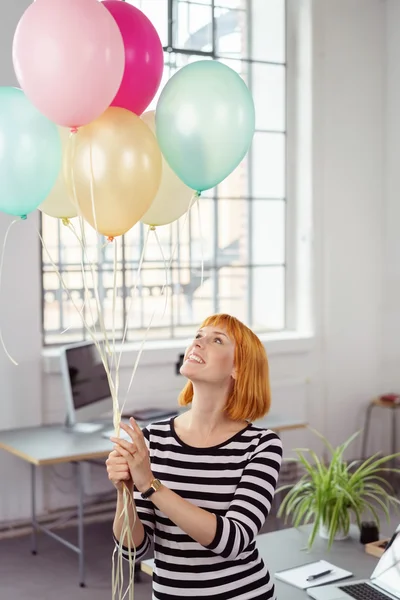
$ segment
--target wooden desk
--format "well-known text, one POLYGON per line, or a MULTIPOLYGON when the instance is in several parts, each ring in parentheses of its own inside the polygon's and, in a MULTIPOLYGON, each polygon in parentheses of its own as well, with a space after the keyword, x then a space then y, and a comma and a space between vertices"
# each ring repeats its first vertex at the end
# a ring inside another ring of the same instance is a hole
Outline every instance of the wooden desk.
MULTIPOLYGON (((327 541, 317 538, 311 552, 305 550, 310 525, 299 530, 292 528, 277 531, 272 533, 260 534, 257 538, 257 543, 260 554, 272 576, 277 571, 321 559, 327 560, 338 566, 352 571, 356 578, 369 578, 379 559, 365 553, 364 548, 359 542, 359 533, 357 529, 353 528, 349 539, 342 541, 335 541, 330 552, 327 551, 327 541)), ((276 579, 275 580, 277 600, 304 600, 308 597, 306 592, 276 579)), ((144 573, 152 576, 154 564, 154 559, 141 562, 141 568, 144 573)))
MULTIPOLYGON (((78 554, 79 558, 79 583, 81 587, 85 587, 84 521, 84 471, 83 466, 85 462, 97 459, 106 459, 112 448, 112 443, 109 439, 102 437, 100 430, 93 433, 81 433, 70 430, 60 425, 38 427, 18 429, 0 432, 0 448, 31 464, 31 492, 32 554, 37 554, 37 532, 40 530, 78 554), (62 464, 65 463, 77 463, 77 479, 78 499, 77 503, 78 539, 78 545, 72 544, 42 525, 38 523, 36 505, 36 468, 41 466, 62 464)), ((254 423, 259 427, 268 427, 278 432, 301 428, 307 426, 304 421, 291 419, 285 416, 272 413, 263 419, 254 423)), ((110 429, 109 423, 103 429, 110 429)), ((139 423, 143 427, 147 423, 139 423)))

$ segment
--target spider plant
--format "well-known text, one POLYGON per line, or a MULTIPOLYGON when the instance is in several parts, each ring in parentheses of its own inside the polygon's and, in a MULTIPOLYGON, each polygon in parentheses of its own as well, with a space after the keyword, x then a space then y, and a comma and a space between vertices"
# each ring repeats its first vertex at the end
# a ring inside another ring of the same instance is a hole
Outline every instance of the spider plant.
POLYGON ((384 472, 400 473, 399 469, 383 466, 388 462, 398 457, 400 453, 384 456, 377 453, 365 460, 355 460, 349 463, 344 458, 344 453, 360 432, 354 434, 335 449, 325 437, 316 431, 312 430, 322 441, 330 454, 330 461, 326 463, 312 450, 307 448, 295 449, 297 456, 294 460, 303 467, 305 473, 296 484, 281 486, 278 491, 289 490, 278 511, 278 516, 285 516, 285 523, 290 516, 295 527, 313 522, 313 526, 308 541, 308 548, 311 548, 320 527, 326 527, 328 534, 328 548, 330 548, 337 534, 349 535, 351 512, 354 516, 360 529, 363 514, 370 513, 379 528, 380 521, 377 509, 381 508, 388 522, 390 522, 389 510, 391 506, 398 506, 400 501, 394 497, 394 489, 382 476, 384 472))

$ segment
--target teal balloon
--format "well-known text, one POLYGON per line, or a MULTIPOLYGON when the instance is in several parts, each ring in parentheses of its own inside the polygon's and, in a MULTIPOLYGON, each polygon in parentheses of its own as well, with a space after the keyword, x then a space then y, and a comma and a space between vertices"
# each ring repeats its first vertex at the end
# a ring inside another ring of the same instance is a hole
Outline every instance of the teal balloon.
POLYGON ((33 106, 20 89, 9 87, 0 87, 0 211, 13 215, 23 217, 33 211, 45 200, 55 183, 61 168, 62 160, 62 150, 60 137, 56 125, 50 121, 33 106))
POLYGON ((213 187, 225 179, 240 163, 247 153, 253 138, 255 127, 255 110, 252 96, 247 86, 238 74, 230 68, 220 62, 204 60, 187 65, 175 74, 168 82, 162 92, 156 108, 156 133, 160 148, 168 164, 183 182, 191 188, 200 192, 213 187))

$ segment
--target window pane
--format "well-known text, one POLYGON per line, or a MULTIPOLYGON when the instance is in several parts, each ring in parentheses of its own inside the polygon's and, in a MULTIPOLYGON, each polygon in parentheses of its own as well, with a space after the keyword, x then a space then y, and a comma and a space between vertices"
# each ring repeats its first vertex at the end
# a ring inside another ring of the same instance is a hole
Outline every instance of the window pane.
POLYGON ((285 61, 285 0, 251 0, 252 22, 252 38, 251 59, 257 60, 284 63, 285 61))
POLYGON ((217 265, 224 266, 247 265, 248 261, 248 200, 242 199, 232 199, 228 200, 218 200, 218 246, 217 265))
POLYGON ((252 263, 256 265, 277 264, 283 264, 285 260, 285 201, 255 200, 251 202, 252 210, 252 231, 251 235, 252 247, 252 263))
POLYGON ((285 324, 285 316, 284 312, 285 302, 285 271, 283 267, 254 267, 252 271, 252 298, 253 320, 252 326, 257 330, 279 330, 284 328, 285 324))
POLYGON ((256 128, 260 130, 285 131, 285 68, 280 66, 257 63, 252 63, 252 72, 251 84, 256 112, 256 128))
POLYGON ((125 0, 127 1, 141 10, 150 20, 156 29, 160 37, 162 45, 166 46, 168 42, 168 0, 125 0))
POLYGON ((173 311, 173 321, 175 326, 186 325, 188 324, 199 325, 202 320, 215 312, 214 273, 214 269, 205 268, 202 276, 201 268, 194 268, 173 269, 174 294, 172 299, 173 311))
POLYGON ((266 198, 285 198, 285 136, 281 134, 256 133, 254 137, 252 151, 253 166, 252 169, 252 191, 253 197, 266 198))
POLYGON ((247 13, 243 11, 215 8, 215 32, 216 44, 215 51, 218 56, 229 56, 237 58, 247 57, 247 40, 248 36, 247 21, 247 13))
POLYGON ((220 269, 218 272, 218 312, 222 312, 230 314, 245 322, 247 321, 247 304, 248 282, 248 268, 242 268, 226 267, 220 269))
POLYGON ((189 50, 193 50, 212 51, 212 8, 210 3, 205 5, 186 1, 178 1, 175 13, 174 43, 174 47, 189 50))

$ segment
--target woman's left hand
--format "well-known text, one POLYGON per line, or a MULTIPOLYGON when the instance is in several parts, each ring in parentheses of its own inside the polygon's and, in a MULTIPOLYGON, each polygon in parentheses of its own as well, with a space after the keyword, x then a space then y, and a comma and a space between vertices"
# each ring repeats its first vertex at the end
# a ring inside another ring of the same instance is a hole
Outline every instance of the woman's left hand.
POLYGON ((137 489, 142 493, 148 489, 154 477, 151 468, 149 453, 142 431, 133 418, 131 418, 130 423, 131 427, 121 422, 120 426, 130 437, 132 441, 129 442, 121 438, 110 437, 111 441, 115 443, 115 448, 126 460, 134 483, 137 489))

